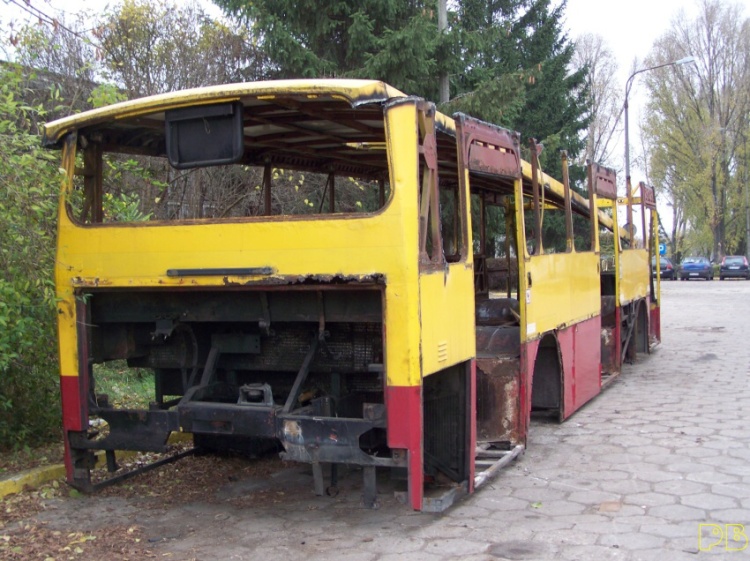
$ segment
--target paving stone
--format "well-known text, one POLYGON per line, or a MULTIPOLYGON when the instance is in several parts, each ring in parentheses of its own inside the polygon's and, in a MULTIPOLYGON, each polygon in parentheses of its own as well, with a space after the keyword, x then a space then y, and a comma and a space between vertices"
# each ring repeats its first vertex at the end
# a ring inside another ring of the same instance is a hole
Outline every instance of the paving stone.
POLYGON ((731 497, 720 495, 705 493, 701 493, 697 494, 683 496, 679 502, 684 505, 710 510, 716 510, 736 508, 738 505, 738 501, 731 497))
POLYGON ((581 561, 585 560, 598 561, 626 561, 631 559, 630 552, 609 546, 595 545, 589 545, 585 546, 567 546, 562 549, 560 554, 561 558, 567 561, 581 561))
POLYGON ((680 459, 680 456, 673 454, 652 454, 644 457, 643 462, 650 464, 656 464, 660 466, 664 466, 669 465, 675 463, 675 461, 680 459))
POLYGON ((509 540, 489 545, 488 553, 494 557, 514 561, 520 561, 546 559, 553 559, 557 556, 558 549, 555 545, 547 543, 528 540, 509 540))
MULTIPOLYGON (((416 552, 410 552, 407 557, 403 554, 398 552, 381 554, 381 555, 377 557, 377 561, 404 561, 406 558, 409 561, 442 561, 447 558, 440 552, 434 551, 420 551, 416 552)), ((328 553, 327 561, 329 561, 332 557, 330 553, 328 553)), ((288 561, 288 557, 285 561, 288 561)))
POLYGON ((690 537, 697 539, 697 531, 698 525, 694 522, 688 523, 679 523, 645 524, 640 527, 640 532, 651 534, 669 539, 690 537))
MULTIPOLYGON (((749 509, 735 508, 734 509, 714 510, 710 511, 710 516, 705 519, 705 523, 714 522, 718 522, 726 524, 743 524, 750 530, 750 523, 747 521, 750 520, 750 513, 749 509)), ((750 537, 750 531, 747 531, 748 535, 750 537)))
POLYGON ((637 505, 644 507, 673 504, 677 502, 677 497, 670 494, 651 492, 639 493, 629 494, 624 500, 625 503, 637 505))
POLYGON ((750 484, 740 483, 734 484, 715 484, 711 486, 711 492, 717 494, 725 495, 738 498, 746 498, 750 497, 750 484))
POLYGON ((650 491, 653 485, 648 482, 635 480, 636 479, 626 479, 628 480, 604 481, 599 483, 599 488, 603 491, 623 495, 631 493, 640 493, 650 491))
POLYGON ((638 471, 633 474, 633 478, 652 483, 657 483, 665 481, 678 481, 682 480, 682 475, 678 473, 662 471, 656 468, 656 466, 650 466, 650 469, 638 471))
POLYGON ((676 522, 690 520, 706 520, 706 510, 676 504, 674 505, 667 505, 651 507, 647 511, 649 515, 667 520, 676 522))
POLYGON ((394 536, 391 532, 387 535, 381 535, 359 541, 361 542, 356 547, 361 550, 378 552, 379 551, 400 551, 406 553, 420 550, 424 548, 426 540, 413 536, 406 537, 394 536))
POLYGON ((578 529, 566 529, 564 530, 556 530, 540 531, 535 533, 534 540, 537 541, 550 543, 559 546, 560 549, 564 549, 572 545, 595 545, 600 537, 599 533, 585 531, 578 529))
POLYGON ((567 500, 587 505, 598 505, 605 502, 612 501, 618 501, 620 498, 620 494, 602 491, 593 491, 577 491, 570 493, 567 500))
POLYGON ((539 512, 546 516, 556 516, 574 514, 582 514, 586 509, 585 505, 567 500, 554 500, 548 502, 542 503, 539 508, 539 512))
POLYGON ((605 535, 617 533, 630 533, 637 532, 640 526, 636 524, 625 524, 621 523, 616 520, 609 520, 605 522, 598 522, 582 524, 576 524, 576 529, 581 529, 587 532, 605 535))
POLYGON ((639 505, 633 505, 623 504, 620 508, 616 510, 601 508, 605 503, 603 503, 596 511, 612 519, 622 521, 630 517, 639 518, 645 515, 645 509, 639 505))
POLYGON ((632 558, 632 561, 686 561, 691 559, 695 559, 695 554, 699 553, 698 552, 696 547, 694 551, 690 550, 673 550, 662 548, 654 548, 656 549, 643 550, 635 552, 632 558))
POLYGON ((542 503, 554 500, 559 500, 564 498, 567 492, 557 489, 552 489, 548 487, 542 487, 534 488, 526 487, 526 488, 515 490, 512 494, 513 497, 520 499, 529 501, 533 503, 541 502, 542 503))
POLYGON ((628 550, 634 550, 656 548, 663 546, 666 540, 664 538, 648 534, 633 532, 634 533, 612 534, 601 536, 598 543, 607 546, 617 546, 621 549, 628 550))
POLYGON ((455 538, 453 539, 432 539, 426 544, 422 550, 423 552, 438 553, 449 558, 454 559, 464 554, 473 554, 486 553, 489 548, 488 544, 464 539, 455 538))
POLYGON ((685 474, 708 471, 707 467, 703 463, 693 462, 681 462, 677 463, 674 463, 664 466, 667 471, 677 472, 685 474))
POLYGON ((709 486, 700 482, 688 481, 682 479, 677 480, 663 481, 652 484, 655 492, 670 494, 673 494, 679 496, 698 493, 708 490, 709 486))

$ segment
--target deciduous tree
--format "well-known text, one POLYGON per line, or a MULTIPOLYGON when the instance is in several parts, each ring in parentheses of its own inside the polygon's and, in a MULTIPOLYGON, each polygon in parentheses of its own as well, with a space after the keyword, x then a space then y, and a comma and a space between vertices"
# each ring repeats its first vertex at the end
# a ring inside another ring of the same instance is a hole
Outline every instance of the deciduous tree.
MULTIPOLYGON (((662 186, 678 219, 685 219, 689 235, 698 241, 708 238, 711 255, 716 259, 727 253, 738 253, 743 236, 742 157, 750 114, 750 20, 744 17, 739 6, 715 0, 701 0, 699 14, 694 21, 681 14, 662 38, 658 40, 647 64, 652 65, 667 63, 691 55, 698 59, 694 67, 671 67, 651 72, 644 76, 650 94, 645 131, 652 145, 651 170, 655 185, 662 186)), ((673 230, 673 243, 680 241, 673 230)))
POLYGON ((621 89, 616 77, 617 64, 612 52, 601 35, 593 34, 585 34, 576 39, 576 49, 571 63, 574 68, 587 68, 588 102, 590 109, 590 118, 586 133, 586 146, 585 155, 586 159, 614 168, 613 148, 620 138, 621 130, 617 125, 622 112, 623 101, 620 93, 621 89))

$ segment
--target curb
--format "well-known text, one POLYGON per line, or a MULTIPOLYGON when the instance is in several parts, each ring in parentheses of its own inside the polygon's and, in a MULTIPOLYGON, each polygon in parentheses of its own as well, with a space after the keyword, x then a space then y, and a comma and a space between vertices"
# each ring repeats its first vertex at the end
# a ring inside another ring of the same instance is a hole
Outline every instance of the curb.
MULTIPOLYGON (((8 476, 0 480, 0 500, 9 495, 19 493, 25 489, 33 489, 57 479, 65 478, 66 472, 64 464, 51 464, 53 465, 41 466, 8 476)), ((170 435, 167 443, 176 443, 188 441, 192 439, 192 433, 175 432, 170 435)), ((105 455, 103 451, 96 452, 97 459, 96 466, 99 467, 105 463, 105 455)), ((131 451, 119 451, 118 458, 126 458, 135 456, 137 452, 131 451)))
POLYGON ((0 499, 12 494, 18 493, 22 491, 26 488, 36 488, 53 480, 65 477, 65 466, 61 464, 46 466, 42 466, 18 473, 10 476, 0 481, 0 499))

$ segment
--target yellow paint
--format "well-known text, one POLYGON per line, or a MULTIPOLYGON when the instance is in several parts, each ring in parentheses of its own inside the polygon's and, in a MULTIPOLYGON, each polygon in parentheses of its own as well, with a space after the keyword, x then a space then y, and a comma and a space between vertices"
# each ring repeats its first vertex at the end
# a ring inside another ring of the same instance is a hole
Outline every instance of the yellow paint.
POLYGON ((423 375, 428 375, 439 371, 447 367, 470 359, 475 356, 474 311, 474 288, 473 265, 469 263, 453 263, 443 270, 420 274, 420 300, 422 364, 423 375))
POLYGON ((599 255, 593 252, 565 253, 533 256, 525 263, 524 290, 520 295, 525 304, 526 312, 525 321, 522 325, 522 336, 524 340, 533 339, 540 335, 562 326, 570 325, 601 314, 599 266, 599 255))
MULTIPOLYGON (((79 373, 78 354, 77 350, 76 305, 73 286, 69 281, 71 274, 80 273, 81 268, 76 269, 72 266, 60 261, 60 257, 64 254, 69 244, 62 232, 65 225, 69 227, 70 223, 64 209, 64 196, 60 196, 58 217, 57 257, 55 271, 56 286, 58 302, 57 306, 58 318, 58 342, 60 369, 60 375, 77 377, 79 373)), ((63 194, 71 192, 72 178, 75 167, 75 160, 74 139, 70 139, 63 147, 62 156, 62 167, 65 171, 65 176, 61 188, 63 194)))
POLYGON ((645 298, 649 293, 649 276, 650 272, 649 255, 648 250, 644 249, 629 249, 621 252, 619 257, 618 280, 618 293, 620 306, 639 299, 645 298))

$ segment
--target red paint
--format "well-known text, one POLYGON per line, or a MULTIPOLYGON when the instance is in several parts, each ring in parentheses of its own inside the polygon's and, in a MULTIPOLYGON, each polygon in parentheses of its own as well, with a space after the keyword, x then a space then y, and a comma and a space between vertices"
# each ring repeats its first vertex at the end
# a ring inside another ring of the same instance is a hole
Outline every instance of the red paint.
POLYGON ((519 400, 519 410, 520 424, 518 434, 519 443, 525 444, 527 439, 530 422, 531 404, 531 393, 534 367, 540 340, 538 339, 521 344, 520 361, 519 367, 521 375, 520 377, 519 400))
POLYGON ((575 333, 575 326, 556 332, 557 340, 561 357, 563 392, 562 415, 561 419, 565 419, 572 414, 575 410, 574 404, 576 400, 577 390, 576 364, 575 357, 576 340, 575 333))
POLYGON ((660 306, 651 307, 649 303, 650 313, 650 321, 649 330, 650 338, 660 342, 661 340, 661 334, 660 311, 660 306))
POLYGON ((66 431, 82 431, 87 429, 88 419, 88 415, 85 397, 86 393, 86 389, 81 377, 77 376, 61 376, 60 381, 62 408, 63 426, 66 431))
MULTIPOLYGON (((601 317, 597 316, 572 326, 566 330, 572 332, 573 336, 572 352, 574 365, 572 374, 574 378, 576 390, 572 404, 572 412, 578 409, 601 392, 601 317)), ((567 403, 565 409, 568 410, 567 403)))
POLYGON ((69 431, 83 431, 88 429, 88 414, 86 396, 88 390, 87 385, 80 376, 61 376, 60 381, 64 438, 64 461, 67 481, 71 483, 74 481, 74 470, 68 436, 69 431))
POLYGON ((387 413, 388 435, 388 447, 406 449, 408 454, 408 487, 410 506, 416 510, 421 510, 423 501, 423 465, 422 442, 423 427, 421 386, 386 386, 385 399, 387 413))

